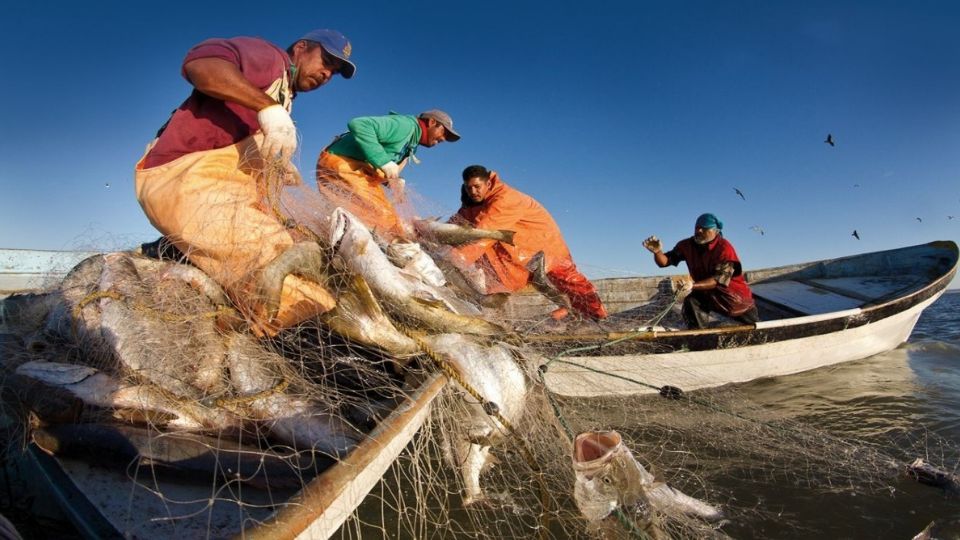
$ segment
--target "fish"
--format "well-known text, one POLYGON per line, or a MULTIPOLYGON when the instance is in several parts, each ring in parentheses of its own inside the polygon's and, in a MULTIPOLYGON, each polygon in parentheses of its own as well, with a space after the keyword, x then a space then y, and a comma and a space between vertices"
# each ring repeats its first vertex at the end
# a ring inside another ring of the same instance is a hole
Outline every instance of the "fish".
MULTIPOLYGON (((459 465, 463 489, 462 497, 465 505, 471 505, 488 498, 480 484, 480 474, 491 458, 490 448, 505 437, 513 435, 499 419, 490 413, 495 412, 514 425, 522 416, 529 389, 525 375, 508 347, 500 343, 481 344, 474 337, 455 334, 442 334, 421 338, 431 353, 454 369, 460 379, 481 395, 484 402, 477 403, 475 396, 464 396, 464 417, 457 425, 457 433, 449 444, 455 463, 459 465)), ((457 385, 462 391, 463 387, 457 380, 457 385)))
MULTIPOLYGON (((120 378, 90 366, 44 361, 29 361, 16 368, 15 374, 57 390, 65 391, 87 404, 110 412, 114 417, 132 420, 141 420, 170 429, 193 431, 208 431, 229 432, 239 430, 243 422, 235 416, 217 409, 203 407, 198 404, 184 400, 173 401, 166 395, 152 386, 126 382, 120 378)), ((42 393, 50 391, 40 388, 30 390, 38 394, 37 400, 44 398, 42 393)))
POLYGON ((723 514, 718 508, 686 495, 662 482, 656 482, 653 475, 642 466, 623 442, 622 437, 617 431, 586 431, 577 435, 574 441, 572 459, 575 475, 574 496, 578 509, 587 520, 592 522, 602 520, 618 509, 630 513, 639 511, 644 518, 651 519, 653 511, 665 514, 681 514, 713 522, 723 519, 723 514))
POLYGON ((560 307, 570 309, 571 305, 567 297, 554 286, 547 275, 546 266, 545 255, 543 251, 538 251, 530 260, 526 266, 530 274, 530 284, 540 293, 560 307))
POLYGON ((460 245, 484 239, 490 239, 513 245, 516 232, 511 230, 494 230, 482 229, 450 223, 446 223, 435 220, 413 220, 414 229, 420 237, 442 244, 451 245, 460 245))
POLYGON ((134 256, 124 253, 111 253, 104 256, 104 264, 98 285, 99 291, 118 295, 99 298, 100 336, 124 371, 185 399, 197 400, 208 394, 223 391, 222 360, 224 355, 223 342, 213 319, 197 315, 216 311, 215 307, 185 282, 170 280, 160 282, 156 279, 169 264, 142 257, 135 263, 134 256))
POLYGON ((934 535, 939 533, 936 529, 936 521, 931 521, 923 530, 912 538, 912 540, 932 540, 936 538, 934 535))
POLYGON ((304 453, 278 452, 244 444, 236 440, 185 432, 159 432, 154 428, 120 424, 83 423, 55 425, 37 428, 31 432, 31 438, 36 445, 51 455, 77 458, 111 467, 120 466, 129 475, 131 465, 160 478, 180 478, 190 481, 205 481, 215 479, 221 482, 236 482, 264 489, 294 489, 302 487, 304 474, 315 462, 313 456, 304 453))
POLYGON ((228 338, 226 365, 229 371, 231 388, 235 395, 222 397, 214 402, 218 405, 227 408, 239 415, 257 420, 275 437, 297 450, 308 450, 336 458, 343 457, 366 436, 358 429, 342 419, 333 403, 324 404, 301 396, 307 393, 301 388, 297 388, 294 373, 283 374, 276 367, 285 365, 286 360, 278 355, 259 346, 251 336, 234 332, 228 338))
POLYGON ((404 272, 391 263, 366 226, 346 210, 337 208, 331 217, 333 223, 328 243, 333 247, 337 262, 345 272, 363 277, 376 297, 390 314, 402 324, 421 327, 435 333, 460 333, 491 336, 500 336, 511 334, 506 328, 477 316, 460 314, 438 289, 425 283, 416 276, 404 272))
POLYGON ((320 321, 338 335, 354 342, 384 353, 402 365, 407 360, 421 352, 416 342, 397 328, 385 313, 362 277, 353 275, 346 288, 341 289, 337 298, 337 304, 332 310, 320 315, 320 321))
POLYGON ((207 431, 238 430, 251 422, 266 429, 270 436, 293 447, 338 457, 354 447, 364 435, 338 418, 336 405, 302 397, 310 394, 282 357, 258 344, 251 335, 217 329, 214 302, 224 300, 218 287, 194 272, 175 270, 175 264, 128 253, 108 253, 86 264, 69 283, 74 292, 64 293, 64 312, 79 315, 69 326, 83 328, 85 350, 81 360, 87 365, 67 370, 73 380, 56 381, 50 369, 30 375, 70 391, 84 401, 102 408, 120 408, 127 414, 140 409, 169 416, 168 426, 207 431), (96 370, 80 373, 79 368, 96 370))
MULTIPOLYGON (((444 249, 430 251, 438 267, 442 272, 447 280, 448 288, 474 305, 496 309, 502 307, 509 298, 510 294, 505 292, 487 294, 482 281, 483 277, 482 272, 475 272, 470 268, 460 268, 450 260, 449 247, 443 246, 444 249)), ((458 307, 457 311, 462 313, 466 311, 458 307)), ((476 314, 481 313, 477 310, 476 314)))
POLYGON ((914 478, 919 482, 928 485, 941 488, 951 495, 960 495, 960 476, 925 462, 922 458, 918 458, 906 466, 906 474, 914 478))

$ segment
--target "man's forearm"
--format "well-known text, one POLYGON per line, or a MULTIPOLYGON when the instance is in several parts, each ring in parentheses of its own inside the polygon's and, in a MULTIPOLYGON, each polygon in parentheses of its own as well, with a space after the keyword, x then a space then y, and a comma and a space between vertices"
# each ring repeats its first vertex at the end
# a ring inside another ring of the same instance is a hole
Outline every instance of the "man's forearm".
POLYGON ((277 103, 271 97, 245 79, 243 75, 235 65, 225 60, 218 58, 198 58, 187 63, 184 67, 185 74, 190 82, 199 91, 214 98, 236 103, 255 111, 259 111, 277 103))
POLYGON ((653 252, 655 263, 661 268, 665 267, 669 265, 669 259, 662 251, 658 251, 654 253, 653 252))

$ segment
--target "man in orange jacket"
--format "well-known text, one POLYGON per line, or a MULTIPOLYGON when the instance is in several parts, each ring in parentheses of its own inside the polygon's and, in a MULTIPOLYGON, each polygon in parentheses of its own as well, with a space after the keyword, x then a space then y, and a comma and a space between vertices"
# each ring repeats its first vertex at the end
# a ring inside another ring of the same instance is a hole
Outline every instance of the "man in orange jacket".
MULTIPOLYGON (((515 231, 513 245, 490 239, 484 239, 453 249, 455 262, 480 269, 484 276, 485 294, 515 292, 531 282, 533 265, 542 261, 549 283, 569 300, 570 306, 589 318, 600 319, 607 317, 607 313, 592 283, 577 270, 557 224, 547 210, 533 198, 509 186, 500 179, 497 173, 479 165, 471 165, 464 170, 461 194, 462 207, 450 221, 483 229, 515 231)), ((554 314, 561 317, 566 313, 562 305, 554 314)))

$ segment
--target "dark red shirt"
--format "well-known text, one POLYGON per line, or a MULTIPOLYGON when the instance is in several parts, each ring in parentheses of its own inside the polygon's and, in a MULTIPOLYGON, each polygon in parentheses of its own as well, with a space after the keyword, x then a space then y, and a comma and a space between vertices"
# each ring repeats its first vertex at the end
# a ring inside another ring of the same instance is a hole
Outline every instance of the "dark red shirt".
MULTIPOLYGON (((230 146, 259 131, 257 112, 235 103, 223 101, 194 90, 173 114, 158 135, 158 140, 145 159, 143 168, 155 167, 174 160, 186 154, 230 146)), ((234 63, 250 83, 264 91, 289 111, 294 95, 288 76, 290 64, 289 56, 284 50, 260 38, 236 37, 228 39, 216 38, 203 41, 188 52, 183 62, 184 67, 190 61, 201 58, 219 58, 234 63)))
POLYGON ((710 297, 717 311, 730 316, 739 316, 755 305, 750 289, 742 275, 742 266, 732 244, 719 234, 716 239, 708 244, 699 245, 690 238, 679 241, 674 248, 666 253, 670 265, 677 266, 680 261, 685 261, 689 272, 694 281, 699 281, 717 276, 718 286, 710 290, 696 292, 710 297), (733 266, 733 274, 727 283, 724 277, 723 266, 728 264, 733 266))

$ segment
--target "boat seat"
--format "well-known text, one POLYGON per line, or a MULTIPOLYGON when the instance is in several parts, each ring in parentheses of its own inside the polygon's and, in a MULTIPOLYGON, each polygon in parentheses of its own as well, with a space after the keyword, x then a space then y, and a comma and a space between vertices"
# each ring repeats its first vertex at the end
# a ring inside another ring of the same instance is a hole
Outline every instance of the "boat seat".
POLYGON ((787 313, 797 316, 813 315, 856 308, 861 306, 865 300, 861 298, 856 298, 826 289, 807 280, 803 281, 791 280, 780 280, 768 282, 751 284, 751 290, 758 301, 769 302, 787 313))
POLYGON ((750 285, 754 295, 758 300, 758 308, 763 308, 765 304, 775 312, 785 312, 785 315, 776 318, 819 314, 855 308, 865 308, 902 295, 913 289, 921 288, 925 283, 923 279, 912 275, 892 275, 890 276, 872 276, 778 280, 754 283, 750 285))

